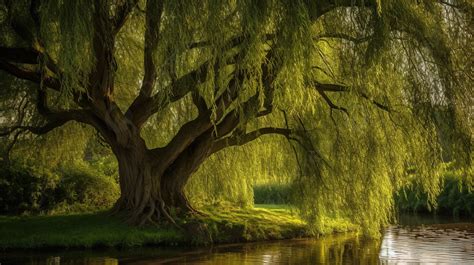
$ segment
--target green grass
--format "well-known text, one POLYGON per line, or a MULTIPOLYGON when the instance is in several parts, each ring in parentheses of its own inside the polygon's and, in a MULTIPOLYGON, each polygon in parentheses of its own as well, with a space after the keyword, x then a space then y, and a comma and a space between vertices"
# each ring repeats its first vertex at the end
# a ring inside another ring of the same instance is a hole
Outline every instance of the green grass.
POLYGON ((286 204, 255 204, 255 208, 271 209, 272 210, 278 211, 289 212, 290 209, 291 211, 291 206, 286 204))
MULTIPOLYGON (((323 226, 318 228, 318 231, 313 231, 313 234, 323 235, 327 234, 351 231, 355 231, 360 230, 358 226, 350 222, 349 220, 341 218, 329 218, 325 217, 323 221, 323 226)), ((279 214, 286 215, 290 214, 290 215, 294 216, 294 210, 290 205, 274 204, 255 204, 255 208, 266 209, 279 214)), ((298 221, 301 222, 299 218, 297 218, 298 221)))
POLYGON ((0 217, 0 249, 13 248, 51 248, 55 247, 76 248, 109 247, 115 246, 126 247, 139 246, 149 244, 167 244, 183 242, 183 236, 174 229, 152 228, 135 228, 122 223, 119 219, 110 217, 103 213, 94 213, 90 214, 67 215, 57 216, 15 217, 0 217))
MULTIPOLYGON (((117 218, 109 216, 102 212, 86 214, 47 216, 10 217, 0 216, 0 249, 30 249, 53 248, 86 248, 109 247, 133 247, 149 245, 164 245, 168 246, 210 243, 223 243, 283 239, 310 236, 306 224, 292 212, 288 206, 282 205, 256 205, 256 208, 243 209, 227 206, 201 209, 206 215, 191 220, 181 221, 187 224, 187 230, 182 231, 173 227, 152 227, 138 228, 126 225, 117 218)), ((329 223, 325 230, 329 232, 353 230, 353 227, 345 226, 337 222, 329 223)))
POLYGON ((308 236, 306 223, 302 221, 299 217, 292 213, 290 209, 285 205, 266 207, 264 208, 256 206, 255 208, 244 209, 221 206, 217 212, 214 208, 204 209, 208 216, 202 219, 210 228, 211 234, 214 242, 256 241, 261 240, 268 240, 294 238, 308 236))

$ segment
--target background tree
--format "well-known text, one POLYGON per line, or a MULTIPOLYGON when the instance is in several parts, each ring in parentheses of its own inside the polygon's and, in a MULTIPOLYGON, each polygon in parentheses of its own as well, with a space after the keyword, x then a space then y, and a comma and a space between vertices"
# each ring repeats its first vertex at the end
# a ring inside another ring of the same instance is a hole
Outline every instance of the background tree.
POLYGON ((170 212, 186 213, 195 211, 183 191, 190 177, 207 160, 244 167, 249 158, 265 153, 273 158, 262 167, 276 166, 295 176, 293 182, 299 191, 296 202, 306 218, 317 226, 324 216, 345 215, 372 232, 388 221, 393 204, 392 193, 414 177, 408 172, 416 172, 416 180, 434 197, 438 190, 436 168, 441 159, 434 114, 437 107, 445 110, 443 121, 449 129, 448 138, 457 162, 466 169, 466 180, 472 184, 472 62, 471 31, 473 6, 467 1, 411 1, 407 0, 367 1, 332 0, 310 1, 114 1, 2 0, 0 4, 0 67, 2 71, 3 136, 7 136, 6 151, 23 133, 44 134, 71 121, 91 126, 110 147, 118 162, 121 195, 114 208, 118 212, 125 212, 133 224, 154 223, 163 218, 173 222, 170 212), (242 154, 232 148, 250 143, 242 154), (269 134, 260 143, 253 140, 269 134))

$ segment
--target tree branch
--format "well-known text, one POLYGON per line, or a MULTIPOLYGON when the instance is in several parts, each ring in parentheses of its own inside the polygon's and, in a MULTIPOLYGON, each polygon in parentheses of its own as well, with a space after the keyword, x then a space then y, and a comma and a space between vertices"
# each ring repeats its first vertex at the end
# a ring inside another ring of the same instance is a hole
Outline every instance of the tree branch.
MULTIPOLYGON (((387 112, 391 112, 392 110, 389 106, 385 105, 370 97, 365 93, 363 92, 351 90, 350 87, 344 86, 345 85, 333 84, 325 84, 317 82, 313 82, 315 87, 318 91, 322 91, 325 95, 325 92, 353 92, 357 95, 365 99, 370 101, 372 103, 377 107, 387 112)), ((327 102, 326 98, 323 97, 326 101, 327 102)), ((334 106, 332 102, 330 103, 334 106)), ((329 99, 329 97, 325 96, 329 99)))
POLYGON ((349 114, 346 108, 335 105, 331 100, 326 94, 322 88, 318 86, 315 87, 318 92, 326 102, 331 109, 341 110, 349 116, 349 114))
POLYGON ((18 63, 33 64, 37 64, 38 62, 38 56, 40 55, 36 50, 27 48, 16 48, 4 47, 0 47, 0 60, 6 61, 7 62, 18 63))
POLYGON ((30 132, 38 135, 47 133, 52 130, 56 128, 61 126, 70 121, 77 121, 90 124, 89 120, 85 116, 83 111, 79 110, 71 110, 67 111, 55 113, 51 113, 48 117, 48 122, 41 126, 36 126, 18 125, 6 128, 0 131, 0 136, 6 136, 12 133, 17 130, 26 130, 30 132))
POLYGON ((211 153, 217 152, 227 147, 232 146, 241 146, 254 140, 263 135, 273 134, 286 136, 284 137, 288 138, 292 138, 290 136, 292 132, 290 129, 284 128, 268 127, 264 127, 242 135, 236 135, 227 137, 223 139, 219 140, 214 143, 212 148, 211 153))
POLYGON ((162 14, 163 10, 163 2, 159 0, 148 0, 146 4, 146 20, 145 39, 144 62, 144 76, 141 89, 139 95, 136 100, 140 102, 147 98, 151 96, 156 80, 156 67, 153 58, 153 54, 158 44, 160 35, 159 34, 160 27, 162 14))
POLYGON ((361 37, 354 37, 350 35, 343 33, 327 33, 314 37, 313 39, 317 41, 321 39, 328 39, 326 38, 333 39, 340 39, 350 41, 356 44, 359 44, 367 41, 370 40, 371 36, 361 37))
POLYGON ((36 72, 30 71, 22 68, 14 64, 5 61, 0 58, 0 69, 18 78, 31 81, 38 84, 42 83, 46 86, 59 92, 61 87, 60 81, 52 77, 44 77, 42 79, 40 74, 36 72))
POLYGON ((197 68, 197 69, 190 72, 173 81, 170 87, 165 88, 156 94, 150 97, 140 96, 140 95, 132 102, 125 114, 139 129, 149 117, 170 103, 178 100, 184 97, 190 92, 194 90, 199 81, 203 81, 206 77, 208 71, 206 71, 208 63, 206 62, 197 68), (169 91, 173 91, 171 95, 168 95, 169 91))
POLYGON ((316 16, 312 18, 314 20, 335 9, 339 7, 373 7, 375 1, 365 1, 343 0, 324 0, 319 2, 319 7, 316 16))
POLYGON ((116 35, 118 33, 125 23, 134 7, 138 5, 138 0, 127 0, 122 3, 122 4, 118 6, 116 10, 116 14, 113 19, 114 29, 114 33, 112 34, 116 35))

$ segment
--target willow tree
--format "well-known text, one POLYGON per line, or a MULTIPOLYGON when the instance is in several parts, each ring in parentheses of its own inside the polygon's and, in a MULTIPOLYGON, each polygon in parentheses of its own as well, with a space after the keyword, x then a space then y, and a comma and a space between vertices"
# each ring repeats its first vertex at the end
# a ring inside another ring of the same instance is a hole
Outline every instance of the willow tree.
MULTIPOLYGON (((110 147, 118 161, 121 196, 114 211, 127 213, 130 221, 137 224, 154 223, 164 218, 171 220, 170 212, 187 213, 194 211, 183 190, 191 175, 212 155, 229 147, 241 146, 265 135, 271 135, 272 139, 286 139, 285 152, 291 161, 297 161, 302 191, 301 208, 311 216, 326 203, 348 207, 378 224, 386 220, 373 214, 389 211, 388 186, 401 184, 408 169, 415 167, 418 172, 430 172, 430 165, 437 157, 433 114, 437 107, 445 110, 455 144, 463 154, 461 160, 469 164, 472 140, 472 88, 464 74, 471 65, 466 59, 470 45, 473 6, 468 1, 392 0, 236 1, 93 0, 75 1, 45 0, 1 0, 0 69, 28 88, 12 92, 17 85, 6 85, 2 90, 18 115, 3 119, 2 135, 15 138, 21 132, 45 134, 69 122, 77 122, 93 127, 110 147), (374 203, 382 193, 384 203, 374 204, 375 210, 346 202, 352 196, 374 203), (25 111, 21 96, 34 99, 36 111, 25 111), (324 182, 330 177, 339 181, 330 187, 324 182), (322 200, 325 194, 335 194, 330 200, 322 200), (337 188, 346 185, 344 196, 337 188), (372 188, 368 195, 362 187, 372 188), (355 185, 349 193, 348 187, 351 183, 355 185), (411 151, 410 144, 418 144, 411 151)), ((427 189, 434 189, 428 177, 420 177, 427 189)))

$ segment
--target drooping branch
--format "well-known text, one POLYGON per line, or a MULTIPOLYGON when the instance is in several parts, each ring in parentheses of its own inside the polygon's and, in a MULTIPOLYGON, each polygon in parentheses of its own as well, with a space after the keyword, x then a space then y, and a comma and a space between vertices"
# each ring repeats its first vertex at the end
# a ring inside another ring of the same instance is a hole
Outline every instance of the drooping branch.
POLYGON ((10 155, 13 148, 16 144, 17 143, 20 136, 22 134, 26 131, 24 130, 17 130, 13 135, 11 142, 6 145, 3 152, 3 161, 7 163, 9 163, 10 159, 10 155))
POLYGON ((342 33, 324 33, 326 34, 322 34, 315 37, 313 39, 317 41, 323 39, 338 39, 352 42, 356 44, 359 44, 367 41, 370 40, 371 36, 361 37, 354 37, 348 34, 342 33))
POLYGON ((332 101, 326 94, 323 89, 318 86, 315 87, 318 92, 322 97, 330 108, 333 109, 340 110, 349 115, 349 114, 346 108, 335 105, 332 101))
POLYGON ((382 110, 387 112, 391 112, 392 110, 390 107, 376 100, 371 98, 370 96, 363 92, 354 90, 347 86, 338 84, 328 84, 320 83, 315 81, 313 84, 316 90, 321 93, 325 93, 324 94, 326 98, 322 95, 324 100, 330 105, 330 107, 336 109, 341 107, 335 106, 335 104, 333 103, 328 101, 329 98, 325 92, 348 92, 346 93, 352 92, 358 96, 363 98, 369 101, 375 105, 377 107, 382 110), (331 103, 333 107, 331 107, 330 103, 331 103))
POLYGON ((453 1, 439 0, 438 2, 444 5, 450 6, 450 7, 468 11, 472 16, 474 9, 474 4, 472 4, 472 2, 464 0, 457 0, 453 1))
POLYGON ((375 0, 371 1, 364 1, 344 0, 324 0, 319 2, 319 6, 315 15, 311 20, 315 20, 320 17, 331 11, 335 10, 337 8, 358 7, 374 7, 375 5, 375 0))
POLYGON ((212 147, 211 153, 217 152, 227 147, 234 146, 241 146, 246 144, 254 140, 263 135, 275 134, 276 135, 282 135, 289 139, 292 132, 290 129, 286 128, 268 127, 264 127, 245 134, 239 135, 230 136, 217 141, 213 145, 213 149, 212 147))

